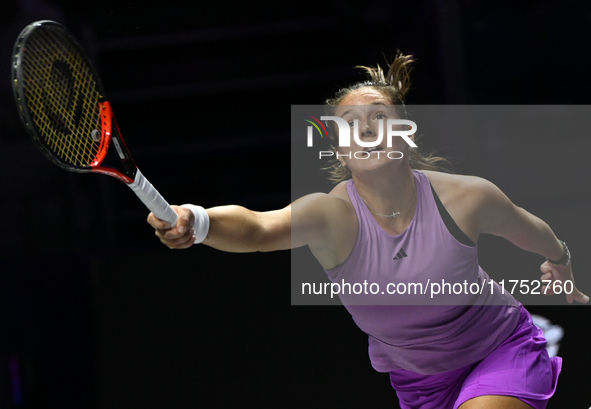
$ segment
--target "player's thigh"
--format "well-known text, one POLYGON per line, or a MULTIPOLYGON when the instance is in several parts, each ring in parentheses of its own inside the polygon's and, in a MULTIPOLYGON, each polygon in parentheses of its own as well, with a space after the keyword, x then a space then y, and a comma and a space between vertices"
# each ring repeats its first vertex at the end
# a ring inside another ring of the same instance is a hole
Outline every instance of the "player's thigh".
POLYGON ((458 409, 531 409, 533 407, 514 397, 508 396, 490 395, 486 395, 473 398, 463 403, 458 409))

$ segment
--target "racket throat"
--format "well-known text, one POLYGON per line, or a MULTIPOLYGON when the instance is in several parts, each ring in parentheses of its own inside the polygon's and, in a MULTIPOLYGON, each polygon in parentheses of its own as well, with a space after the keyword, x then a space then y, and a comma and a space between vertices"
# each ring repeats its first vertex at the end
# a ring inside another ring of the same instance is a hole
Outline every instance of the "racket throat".
POLYGON ((97 156, 91 165, 93 172, 107 174, 122 180, 126 183, 130 183, 134 181, 136 176, 137 168, 122 138, 109 102, 106 101, 99 103, 101 115, 101 131, 100 129, 101 144, 97 156))
MULTIPOLYGON (((127 149, 123 140, 120 136, 118 128, 113 117, 113 122, 115 126, 113 127, 111 137, 111 141, 114 146, 114 151, 111 147, 106 159, 111 159, 110 157, 117 156, 120 162, 120 167, 121 172, 132 179, 135 179, 137 168, 130 155, 127 149)), ((113 162, 116 162, 117 159, 113 158, 113 162)), ((115 164, 114 167, 118 167, 115 164)))

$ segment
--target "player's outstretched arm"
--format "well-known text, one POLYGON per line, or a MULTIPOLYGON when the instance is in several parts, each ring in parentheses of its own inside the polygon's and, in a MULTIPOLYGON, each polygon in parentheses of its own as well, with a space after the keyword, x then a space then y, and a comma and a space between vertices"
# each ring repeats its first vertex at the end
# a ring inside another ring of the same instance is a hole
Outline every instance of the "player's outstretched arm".
MULTIPOLYGON (((541 265, 542 280, 556 281, 561 284, 570 281, 573 287, 571 293, 566 295, 567 301, 571 304, 574 300, 583 303, 589 302, 589 298, 575 287, 570 258, 566 259, 565 248, 555 235, 550 227, 542 220, 523 209, 513 204, 497 186, 483 179, 475 179, 478 187, 473 191, 478 192, 474 202, 481 203, 476 213, 480 228, 480 233, 488 233, 503 237, 522 249, 540 254, 548 259, 558 261, 562 264, 555 265, 547 261, 541 265)), ((553 294, 556 287, 553 285, 543 288, 545 294, 553 294)), ((566 292, 560 288, 561 292, 566 292)))
POLYGON ((331 203, 342 199, 319 193, 306 196, 282 209, 264 212, 253 211, 243 207, 234 205, 214 207, 206 210, 197 206, 185 205, 172 207, 179 216, 177 224, 173 229, 168 223, 158 219, 151 213, 148 217, 148 223, 156 229, 156 235, 167 247, 175 249, 185 249, 198 242, 223 251, 234 252, 262 252, 294 248, 309 244, 315 245, 324 241, 329 233, 330 219, 334 212, 329 210, 331 203), (297 209, 292 216, 292 208, 297 209))

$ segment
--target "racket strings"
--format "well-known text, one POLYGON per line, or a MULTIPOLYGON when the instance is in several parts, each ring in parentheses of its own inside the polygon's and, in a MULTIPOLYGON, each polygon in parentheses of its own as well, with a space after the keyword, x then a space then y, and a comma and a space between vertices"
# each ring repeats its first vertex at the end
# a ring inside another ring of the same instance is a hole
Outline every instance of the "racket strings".
POLYGON ((23 51, 23 84, 28 106, 32 113, 33 120, 43 138, 45 145, 64 162, 78 166, 88 166, 93 160, 98 152, 100 141, 93 139, 93 131, 101 131, 99 103, 101 97, 91 69, 70 36, 57 28, 46 28, 42 30, 38 29, 28 38, 23 51))

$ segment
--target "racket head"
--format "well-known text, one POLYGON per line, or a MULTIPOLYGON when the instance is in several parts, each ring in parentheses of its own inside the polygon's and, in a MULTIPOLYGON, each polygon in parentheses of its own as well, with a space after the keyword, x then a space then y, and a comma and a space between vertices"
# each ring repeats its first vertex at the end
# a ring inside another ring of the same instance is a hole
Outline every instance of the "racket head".
POLYGON ((14 45, 12 71, 12 86, 20 117, 30 137, 42 153, 53 163, 69 171, 88 172, 92 170, 91 164, 101 162, 105 155, 110 141, 110 130, 102 125, 100 103, 105 102, 105 94, 99 76, 81 46, 70 32, 62 25, 54 21, 42 20, 30 24, 21 33, 14 45))

